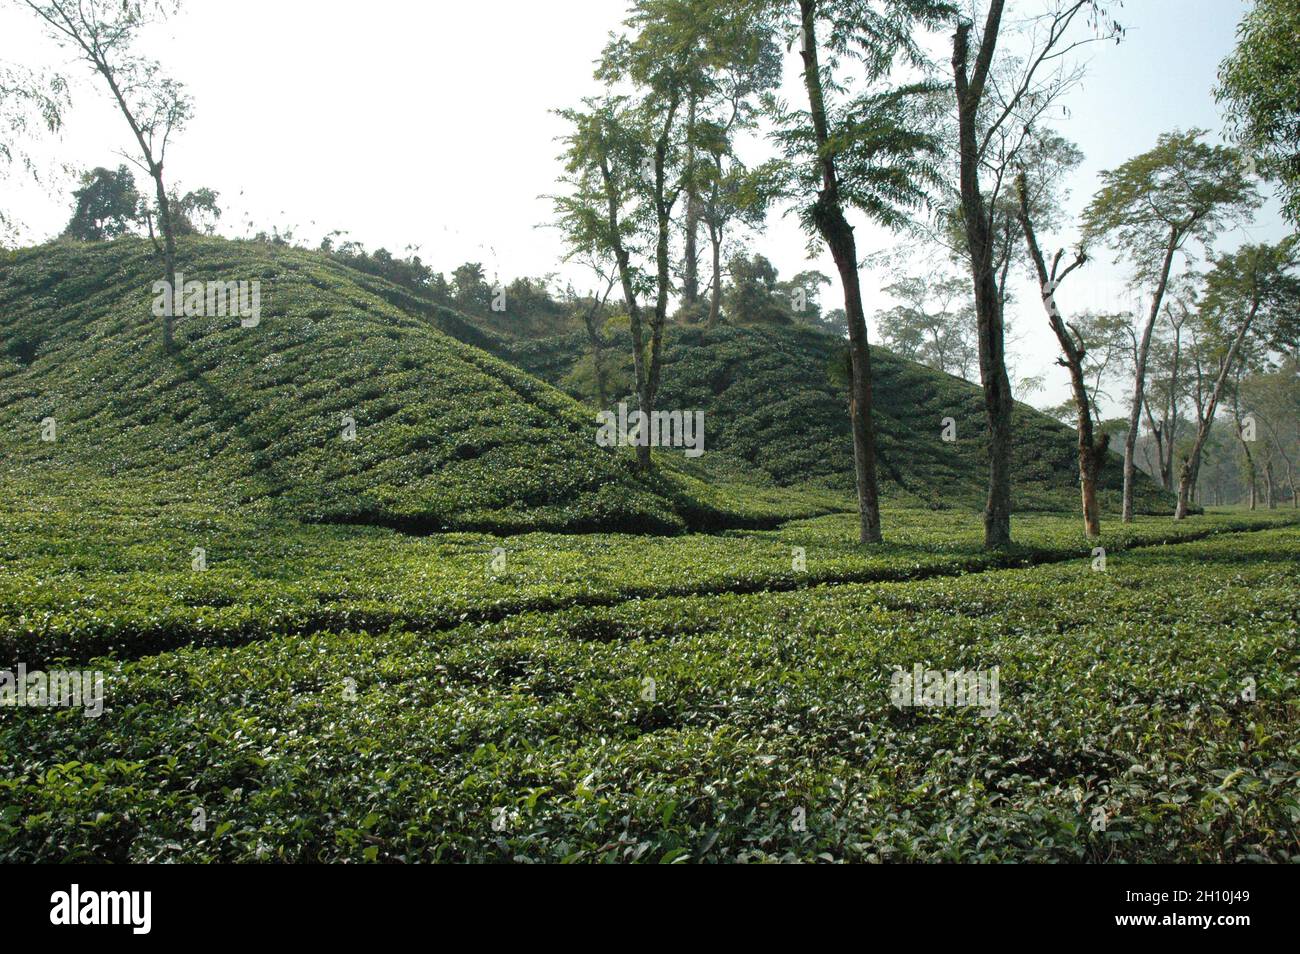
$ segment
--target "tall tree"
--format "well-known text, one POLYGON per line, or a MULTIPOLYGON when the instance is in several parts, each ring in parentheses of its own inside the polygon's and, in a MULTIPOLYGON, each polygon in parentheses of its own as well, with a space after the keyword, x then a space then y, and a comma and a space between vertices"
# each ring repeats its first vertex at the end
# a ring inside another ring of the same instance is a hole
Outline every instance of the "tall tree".
POLYGON ((1199 322, 1214 351, 1216 368, 1213 382, 1204 398, 1198 399, 1199 425, 1195 439, 1181 466, 1176 519, 1184 519, 1189 511, 1192 490, 1196 486, 1202 452, 1228 381, 1233 372, 1247 337, 1252 331, 1269 345, 1284 339, 1293 340, 1300 314, 1300 280, 1296 276, 1296 241, 1293 237, 1275 246, 1247 244, 1236 252, 1218 256, 1206 279, 1206 290, 1198 316, 1199 322))
POLYGON ((688 47, 686 94, 687 103, 684 189, 685 201, 682 293, 683 309, 690 314, 699 314, 700 291, 698 238, 701 222, 708 230, 714 254, 713 303, 717 297, 721 234, 728 220, 745 209, 721 199, 737 197, 735 182, 728 182, 744 170, 734 151, 734 139, 741 131, 754 129, 758 96, 781 83, 780 51, 764 27, 741 6, 717 0, 638 0, 647 17, 644 33, 655 25, 658 34, 649 37, 655 43, 679 41, 688 47))
POLYGON ((1255 161, 1260 172, 1279 181, 1285 214, 1300 227, 1300 6, 1293 0, 1256 0, 1237 29, 1238 45, 1220 67, 1216 99, 1225 105, 1229 129, 1242 150, 1255 161))
MULTIPOLYGON (((1150 379, 1144 389, 1143 413, 1157 454, 1152 474, 1158 473, 1163 488, 1171 492, 1175 489, 1173 463, 1180 419, 1180 408, 1186 387, 1184 372, 1184 330, 1192 312, 1196 294, 1194 273, 1185 273, 1170 281, 1162 310, 1163 322, 1158 322, 1154 330, 1147 359, 1150 379), (1153 406, 1160 412, 1158 418, 1153 406)), ((1131 367, 1135 367, 1140 346, 1139 332, 1128 322, 1126 330, 1130 344, 1129 355, 1131 367)))
MULTIPOLYGON (((192 102, 181 84, 165 76, 157 62, 138 55, 134 50, 141 29, 163 18, 180 4, 151 0, 21 0, 45 23, 52 38, 62 46, 71 50, 103 80, 132 134, 139 153, 125 157, 148 173, 154 182, 157 214, 162 235, 161 244, 155 239, 155 247, 163 261, 167 282, 175 290, 176 278, 175 226, 171 202, 164 179, 164 166, 171 135, 181 130, 192 114, 192 102)), ((162 321, 162 341, 165 352, 173 349, 172 315, 164 314, 162 321)))
POLYGON ((934 86, 924 83, 888 86, 889 73, 900 59, 920 68, 926 64, 918 42, 922 31, 936 27, 953 13, 951 4, 919 0, 799 0, 792 10, 786 3, 772 6, 784 28, 798 37, 807 110, 792 110, 770 96, 767 102, 788 173, 787 188, 797 203, 804 230, 821 238, 832 255, 843 290, 851 366, 850 411, 859 512, 859 541, 872 544, 881 540, 876 450, 872 408, 871 367, 854 232, 845 212, 854 208, 887 227, 902 227, 910 211, 923 203, 937 178, 935 163, 940 143, 926 128, 934 103, 934 86), (835 69, 845 57, 858 63, 864 84, 854 96, 835 69), (843 102, 832 102, 829 93, 841 92, 843 102))
POLYGON ((999 246, 995 216, 1008 174, 1039 134, 1040 118, 1078 78, 1078 71, 1062 66, 1068 53, 1081 44, 1104 36, 1118 38, 1122 29, 1107 16, 1100 0, 1054 0, 1045 14, 1030 18, 1029 54, 1011 64, 995 69, 995 54, 1004 25, 1006 0, 991 0, 972 54, 973 20, 960 18, 953 39, 952 65, 957 117, 958 186, 966 249, 973 285, 981 374, 988 428, 989 490, 984 516, 986 549, 1004 548, 1011 543, 1011 421, 1013 399, 1006 361, 1004 313, 996 263, 999 246), (1079 19, 1091 19, 1099 29, 1089 38, 1071 40, 1071 28, 1079 19))
POLYGON ((1083 517, 1086 535, 1093 539, 1100 535, 1100 513, 1097 496, 1097 478, 1108 449, 1109 435, 1103 432, 1098 440, 1094 435, 1093 400, 1088 388, 1084 365, 1087 349, 1083 334, 1066 322, 1058 308, 1055 294, 1058 287, 1071 272, 1085 264, 1087 256, 1080 250, 1070 263, 1061 267, 1065 249, 1058 250, 1049 267, 1039 244, 1031 216, 1028 189, 1024 174, 1018 176, 1019 218, 1028 250, 1035 269, 1049 323, 1061 347, 1062 357, 1058 360, 1069 372, 1076 411, 1077 451, 1083 517))
MULTIPOLYGON (((638 407, 647 420, 653 412, 661 377, 663 337, 670 291, 669 235, 672 211, 682 191, 680 96, 670 84, 636 102, 617 97, 586 101, 587 110, 562 110, 572 127, 564 139, 567 193, 553 197, 558 224, 571 251, 593 258, 610 257, 615 263, 629 319, 638 407)), ((646 472, 652 467, 651 448, 643 439, 636 446, 638 468, 646 472)))
POLYGON ((1145 397, 1146 376, 1153 331, 1163 304, 1176 256, 1192 241, 1208 244, 1223 227, 1244 222, 1259 205, 1259 198, 1235 149, 1202 143, 1203 129, 1162 134, 1153 149, 1101 174, 1103 186, 1094 196, 1084 214, 1084 234, 1087 245, 1110 241, 1132 265, 1134 284, 1147 292, 1149 301, 1137 341, 1128 431, 1125 437, 1122 518, 1126 522, 1132 521, 1136 458, 1135 451, 1145 397))
POLYGON ((763 25, 746 15, 745 5, 715 0, 635 0, 625 24, 628 31, 606 46, 597 76, 613 86, 626 80, 673 100, 681 143, 681 185, 684 210, 680 264, 681 316, 691 322, 703 317, 700 292, 698 239, 701 223, 716 223, 719 209, 708 210, 707 195, 716 184, 724 157, 734 158, 731 139, 738 131, 751 125, 757 93, 780 83, 780 56, 763 25))
MULTIPOLYGON (((779 193, 778 176, 773 166, 765 164, 753 169, 747 168, 734 153, 734 135, 741 127, 733 118, 725 125, 698 124, 695 136, 698 150, 708 158, 702 170, 697 166, 696 179, 702 184, 699 196, 700 216, 708 235, 711 253, 710 297, 706 321, 709 326, 716 325, 720 319, 723 288, 723 245, 731 226, 755 228, 764 222, 772 199, 779 193)), ((746 121, 745 129, 754 124, 746 121)))

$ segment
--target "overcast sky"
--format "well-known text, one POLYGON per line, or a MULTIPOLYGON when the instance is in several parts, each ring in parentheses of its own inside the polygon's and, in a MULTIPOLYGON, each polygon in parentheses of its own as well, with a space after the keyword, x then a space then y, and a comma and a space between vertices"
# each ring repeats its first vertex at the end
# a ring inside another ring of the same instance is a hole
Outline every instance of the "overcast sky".
MULTIPOLYGON (((595 92, 591 63, 626 14, 624 0, 479 0, 473 4, 411 0, 190 0, 163 32, 151 34, 146 51, 191 89, 197 115, 168 155, 169 173, 184 189, 206 185, 221 192, 224 235, 243 235, 275 225, 315 244, 328 230, 345 229, 354 240, 402 254, 409 244, 432 266, 446 273, 465 260, 482 260, 489 276, 543 275, 560 269, 558 236, 544 225, 557 173, 561 122, 549 112, 595 92)), ((1069 117, 1056 120, 1057 129, 1080 145, 1087 159, 1070 183, 1072 216, 1097 188, 1097 173, 1151 147, 1161 132, 1199 125, 1217 136, 1222 122, 1211 93, 1218 64, 1232 48, 1235 27, 1246 5, 1238 0, 1127 0, 1118 16, 1129 32, 1123 43, 1090 46, 1086 81, 1068 99, 1069 117)), ((64 131, 47 152, 82 168, 120 163, 113 150, 128 148, 126 125, 86 75, 64 131)), ((1012 352, 1018 376, 1047 373, 1048 387, 1027 399, 1040 406, 1067 397, 1066 373, 1052 364, 1057 348, 1031 287, 1024 284, 1013 317, 1018 339, 1012 352)), ((69 217, 68 187, 46 194, 12 176, 4 183, 6 207, 25 223, 28 240, 57 234, 69 217)), ((31 15, 0 4, 0 61, 56 67, 67 59, 40 31, 31 15)), ((810 266, 834 274, 828 255, 809 265, 796 221, 774 216, 749 245, 770 258, 785 277, 810 266)), ((1123 271, 1099 259, 1060 293, 1060 305, 1103 307, 1121 297, 1123 271)), ((1279 238, 1287 232, 1271 199, 1248 234, 1225 237, 1220 246, 1279 238)), ((864 225, 857 230, 862 255, 893 246, 895 237, 864 225)), ((889 276, 864 274, 868 312, 890 304, 877 290, 889 276)), ((1072 241, 1073 228, 1043 244, 1072 241)))

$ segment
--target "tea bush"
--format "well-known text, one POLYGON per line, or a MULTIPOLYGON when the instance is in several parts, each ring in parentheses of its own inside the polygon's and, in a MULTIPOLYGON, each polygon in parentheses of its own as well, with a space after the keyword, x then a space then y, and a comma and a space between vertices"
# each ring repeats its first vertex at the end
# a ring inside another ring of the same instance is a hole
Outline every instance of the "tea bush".
POLYGON ((0 713, 0 857, 9 860, 587 860, 664 862, 801 860, 1292 861, 1300 859, 1299 608, 1300 528, 1288 526, 1114 552, 1100 573, 1086 553, 1064 562, 920 580, 816 587, 788 592, 628 599, 616 605, 524 613, 437 631, 403 626, 263 638, 236 648, 186 648, 133 661, 105 662, 108 702, 102 719, 72 711, 17 709, 0 713), (1000 670, 1000 703, 991 717, 969 708, 898 708, 891 704, 891 673, 917 664, 935 670, 1000 670))

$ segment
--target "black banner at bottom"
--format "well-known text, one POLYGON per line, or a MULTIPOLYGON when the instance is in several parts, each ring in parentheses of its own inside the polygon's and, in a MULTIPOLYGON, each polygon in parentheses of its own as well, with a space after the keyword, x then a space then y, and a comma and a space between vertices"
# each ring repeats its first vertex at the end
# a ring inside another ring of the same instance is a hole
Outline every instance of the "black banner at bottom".
POLYGON ((1275 931, 1293 924, 1293 885, 1279 868, 1263 866, 1143 867, 869 867, 852 874, 828 896, 790 890, 798 884, 773 883, 769 899, 740 901, 736 890, 753 889, 749 883, 716 883, 712 897, 695 888, 688 896, 648 894, 631 904, 626 890, 605 899, 580 882, 581 894, 541 889, 531 882, 473 884, 471 872, 458 873, 454 888, 444 880, 446 873, 382 867, 175 866, 93 867, 9 867, 3 872, 6 919, 14 941, 33 934, 142 944, 157 940, 247 941, 252 930, 261 939, 282 934, 297 943, 319 936, 334 943, 352 937, 374 941, 374 931, 459 924, 466 929, 481 910, 488 934, 499 943, 503 928, 552 932, 559 926, 580 928, 584 934, 605 924, 616 938, 634 923, 637 935, 659 923, 666 941, 689 923, 729 934, 765 933, 772 922, 796 917, 801 931, 821 926, 861 931, 875 921, 882 931, 910 923, 921 929, 927 942, 989 932, 1040 930, 1071 939, 1124 935, 1188 937, 1196 933, 1219 944, 1261 927, 1275 931))

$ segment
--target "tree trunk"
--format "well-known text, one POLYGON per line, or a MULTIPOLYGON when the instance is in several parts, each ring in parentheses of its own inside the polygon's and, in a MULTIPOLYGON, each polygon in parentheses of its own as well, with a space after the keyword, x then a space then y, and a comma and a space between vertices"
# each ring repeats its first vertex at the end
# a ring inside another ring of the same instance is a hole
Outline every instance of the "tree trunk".
MULTIPOLYGON (((159 213, 159 223, 163 236, 163 254, 166 280, 171 290, 172 312, 181 297, 181 289, 176 288, 176 269, 175 240, 171 211, 164 183, 163 170, 167 137, 163 135, 163 145, 156 157, 150 141, 133 114, 113 71, 99 48, 87 46, 83 41, 82 46, 97 71, 103 76, 134 135, 149 173, 154 180, 159 213)), ((164 353, 173 352, 173 315, 164 312, 162 333, 164 353)))
POLYGON ((1214 385, 1189 456, 1184 459, 1181 471, 1177 508, 1175 515, 1176 520, 1186 519, 1191 488, 1195 485, 1199 470, 1201 453, 1212 426, 1219 401, 1232 366, 1259 307, 1257 298, 1234 338, 1214 385))
POLYGON ((1276 504, 1274 490, 1274 478, 1271 458, 1266 458, 1264 464, 1265 494, 1266 492, 1266 505, 1269 510, 1276 509, 1276 504))
POLYGON ((1072 378, 1078 378, 1074 386, 1078 426, 1078 438, 1077 447, 1079 463, 1083 516, 1086 536, 1096 538, 1100 536, 1100 515, 1097 497, 1097 476, 1106 454, 1108 439, 1105 434, 1099 443, 1095 443, 1089 404, 1081 373, 1076 375, 1072 367, 1072 378))
MULTIPOLYGON (((618 273, 629 317, 630 330, 633 341, 633 356, 635 387, 638 399, 638 409, 647 414, 653 405, 653 396, 647 392, 648 375, 646 371, 642 313, 634 286, 629 253, 620 238, 620 227, 618 213, 618 200, 612 185, 612 176, 607 157, 601 156, 600 167, 606 192, 607 218, 611 234, 615 237, 613 244, 618 273)), ((649 446, 642 447, 638 444, 636 452, 638 469, 648 471, 651 465, 649 446)))
POLYGON ((1144 399, 1146 367, 1152 334, 1164 296, 1174 255, 1177 249, 1179 235, 1177 227, 1171 227, 1170 233, 1156 287, 1140 341, 1135 362, 1133 403, 1130 412, 1124 450, 1122 505, 1122 521, 1128 523, 1133 521, 1133 498, 1136 473, 1135 451, 1140 421, 1140 414, 1144 399))
POLYGON ((720 228, 710 228, 710 239, 712 250, 712 283, 708 321, 708 325, 712 327, 718 324, 720 317, 721 283, 721 249, 722 237, 720 228))
POLYGON ((603 357, 603 347, 597 322, 597 314, 604 303, 603 299, 598 301, 594 301, 592 307, 584 313, 584 322, 590 344, 599 405, 602 409, 608 407, 608 384, 607 373, 603 357))
POLYGON ((870 359, 852 229, 841 215, 834 217, 822 227, 823 235, 831 249, 844 290, 850 338, 849 344, 852 370, 851 423, 854 445, 855 473, 860 515, 860 543, 881 543, 882 536, 880 523, 870 359))
POLYGON ((1248 442, 1245 438, 1243 424, 1240 409, 1240 393, 1241 375, 1238 373, 1233 394, 1232 412, 1238 438, 1245 460, 1245 465, 1248 489, 1249 508, 1252 512, 1257 509, 1258 493, 1257 468, 1248 442))
POLYGON ((687 159, 686 204, 682 293, 683 305, 689 308, 697 303, 699 298, 698 257, 697 251, 700 211, 695 171, 695 146, 696 96, 692 93, 688 99, 687 122, 687 159))
POLYGON ((669 291, 668 237, 672 202, 667 199, 665 180, 668 142, 676 116, 679 101, 674 97, 668 104, 663 125, 655 145, 654 163, 655 177, 654 196, 657 228, 656 263, 657 294, 650 324, 649 355, 646 354, 643 316, 635 293, 628 250, 621 240, 617 196, 612 184, 613 179, 607 155, 600 155, 599 163, 607 201, 607 222, 614 237, 613 246, 620 279, 629 314, 629 323, 633 341, 633 359, 639 410, 642 418, 636 450, 637 469, 644 473, 652 469, 649 422, 654 410, 661 375, 662 341, 669 291))
POLYGON ((165 189, 161 165, 154 165, 151 170, 155 183, 160 225, 163 236, 164 263, 168 285, 172 290, 172 309, 164 311, 162 334, 164 352, 170 353, 174 350, 173 331, 173 314, 176 303, 182 300, 182 290, 176 287, 176 261, 174 231, 169 201, 165 189))
POLYGON ((1167 444, 1161 468, 1162 474, 1162 485, 1166 491, 1173 492, 1173 462, 1178 420, 1178 380, 1181 357, 1181 321, 1175 327, 1170 383, 1169 414, 1167 427, 1167 444))
POLYGON ((1072 264, 1058 274, 1062 253, 1057 254, 1050 272, 1037 240, 1031 218, 1024 174, 1017 176, 1018 217, 1030 257, 1040 282, 1041 296, 1050 323, 1064 356, 1057 361, 1069 370, 1077 423, 1077 448, 1082 510, 1086 536, 1093 538, 1100 536, 1100 519, 1096 488, 1096 479, 1108 446, 1108 434, 1099 442, 1095 442, 1091 402, 1083 369, 1086 348, 1082 340, 1071 336, 1070 330, 1061 316, 1055 300, 1055 290, 1062 279, 1087 260, 1081 252, 1072 264))
POLYGON ((973 75, 967 79, 967 63, 970 22, 960 22, 954 37, 953 61, 959 124, 961 198, 976 310, 980 368, 988 426, 989 490, 984 516, 986 549, 1000 549, 1010 545, 1011 483, 1011 419, 1013 400, 1006 368, 1004 323, 993 259, 991 224, 979 184, 979 155, 977 118, 1004 5, 1003 0, 992 0, 973 75))
MULTIPOLYGON (((1168 486, 1169 480, 1165 462, 1165 448, 1164 439, 1166 422, 1162 419, 1161 423, 1156 422, 1150 408, 1149 400, 1144 402, 1144 414, 1146 418, 1148 428, 1155 440, 1155 467, 1150 471, 1154 474, 1159 474, 1162 486, 1168 486)), ((1145 453, 1147 465, 1151 466, 1151 455, 1149 450, 1145 453)))
POLYGON ((822 187, 812 211, 812 218, 832 254, 843 286, 848 327, 852 375, 851 417, 860 523, 860 542, 866 544, 882 542, 871 385, 871 367, 853 231, 842 210, 834 159, 825 150, 829 135, 818 60, 815 28, 816 0, 800 0, 803 72, 817 144, 822 155, 822 187))

